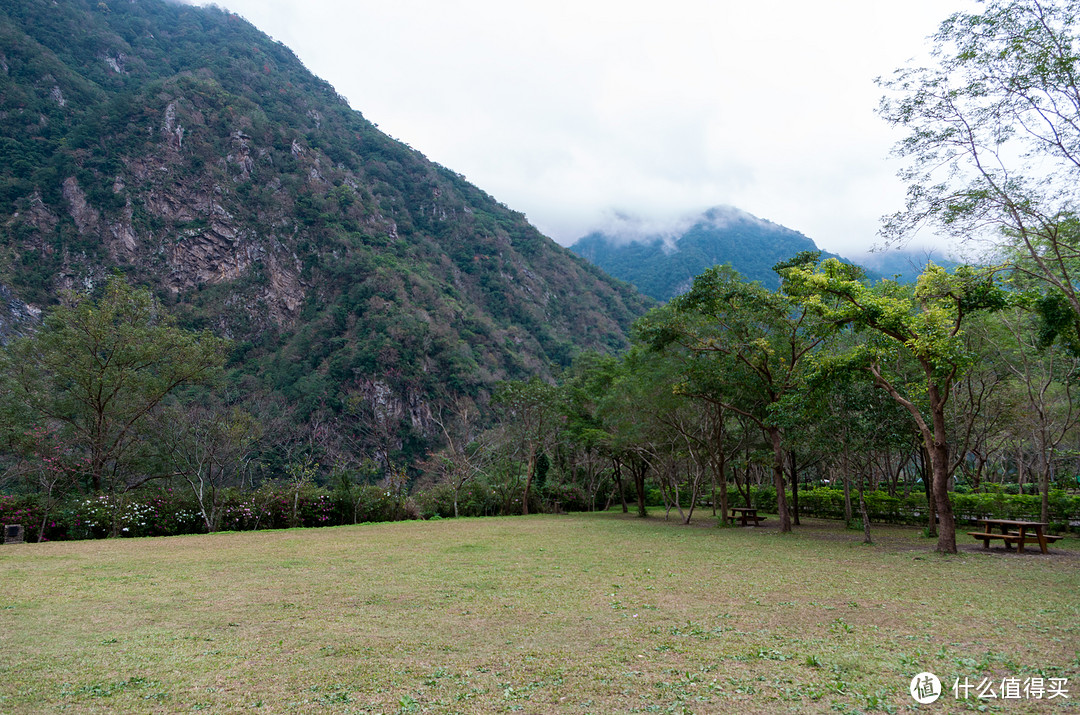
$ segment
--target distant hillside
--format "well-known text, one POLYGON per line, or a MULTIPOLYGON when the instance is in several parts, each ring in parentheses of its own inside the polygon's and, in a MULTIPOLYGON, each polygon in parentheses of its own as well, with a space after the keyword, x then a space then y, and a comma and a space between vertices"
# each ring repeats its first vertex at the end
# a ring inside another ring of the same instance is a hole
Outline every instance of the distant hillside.
POLYGON ((892 249, 861 256, 853 261, 866 268, 869 273, 891 279, 895 278, 901 282, 914 282, 924 269, 929 261, 935 264, 951 270, 960 265, 957 261, 945 257, 940 252, 920 249, 892 249))
POLYGON ((291 52, 233 13, 155 0, 7 0, 0 7, 0 301, 12 307, 0 326, 14 325, 55 301, 61 288, 92 289, 118 268, 133 282, 150 285, 189 327, 206 327, 237 341, 233 365, 247 385, 274 391, 296 407, 298 420, 315 408, 336 410, 358 402, 400 431, 399 447, 435 434, 430 419, 434 402, 451 394, 482 398, 499 379, 547 374, 583 349, 616 350, 627 345, 626 330, 650 302, 543 236, 523 218, 454 173, 377 130, 323 81, 311 75, 291 52))
MULTIPOLYGON (((732 207, 716 207, 680 227, 663 233, 594 232, 577 241, 570 249, 615 277, 633 284, 644 293, 658 300, 666 300, 687 290, 695 276, 715 264, 729 264, 745 277, 774 289, 779 286, 779 278, 771 267, 803 251, 818 250, 813 241, 801 233, 758 218, 732 207)), ((833 256, 824 252, 823 257, 833 256)))
MULTIPOLYGON (((613 229, 590 233, 569 248, 616 278, 629 282, 650 297, 665 301, 688 290, 695 276, 714 265, 727 263, 749 280, 756 281, 771 289, 779 288, 779 277, 771 268, 803 251, 819 251, 814 241, 801 233, 756 217, 733 207, 716 207, 686 221, 661 229, 651 227, 643 230, 638 222, 628 219, 613 229)), ((852 260, 822 250, 822 258, 833 257, 862 266, 868 279, 894 278, 902 282, 913 282, 930 261, 952 270, 960 263, 944 257, 938 252, 919 249, 892 249, 867 254, 852 260)))

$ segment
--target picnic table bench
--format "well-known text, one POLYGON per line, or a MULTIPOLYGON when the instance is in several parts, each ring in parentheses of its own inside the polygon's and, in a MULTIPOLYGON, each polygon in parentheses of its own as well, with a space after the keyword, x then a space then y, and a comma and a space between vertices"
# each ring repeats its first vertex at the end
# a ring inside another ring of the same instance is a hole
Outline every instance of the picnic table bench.
POLYGON ((740 520, 741 526, 746 527, 752 520, 754 527, 759 526, 760 522, 765 521, 765 517, 757 516, 757 508, 741 507, 730 507, 731 514, 728 517, 729 522, 734 523, 736 519, 740 520))
MULTIPOLYGON (((1055 542, 1066 537, 1060 535, 1044 534, 1043 537, 1048 544, 1055 542)), ((1019 535, 1019 531, 1010 530, 1008 533, 1011 535, 1019 535)))
POLYGON ((984 531, 968 532, 970 536, 983 541, 984 548, 989 549, 991 540, 1001 540, 1006 548, 1011 550, 1011 545, 1015 543, 1019 553, 1024 552, 1025 543, 1038 543, 1042 554, 1048 553, 1047 543, 1056 541, 1062 537, 1047 536, 1044 532, 1045 523, 1039 522, 1023 521, 1003 519, 982 519, 985 526, 984 531), (994 532, 994 527, 1000 527, 1000 533, 994 532))

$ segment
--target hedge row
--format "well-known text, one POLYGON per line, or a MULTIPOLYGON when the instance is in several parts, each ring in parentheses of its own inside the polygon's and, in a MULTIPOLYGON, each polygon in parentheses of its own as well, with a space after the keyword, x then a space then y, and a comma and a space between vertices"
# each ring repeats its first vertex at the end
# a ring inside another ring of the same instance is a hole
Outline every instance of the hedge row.
MULTIPOLYGON (((956 519, 960 522, 975 522, 983 518, 1038 520, 1041 514, 1041 496, 999 493, 962 493, 950 492, 950 498, 956 519)), ((927 502, 923 493, 893 496, 881 491, 871 491, 864 494, 870 521, 900 524, 922 524, 927 518, 927 502)), ((844 498, 842 488, 817 487, 799 491, 799 513, 809 516, 836 519, 844 519, 844 498)), ((1080 495, 1070 495, 1061 490, 1051 490, 1049 496, 1049 518, 1052 530, 1063 531, 1080 527, 1080 495)), ((764 510, 775 510, 776 493, 773 487, 752 487, 751 500, 754 507, 764 510)), ((858 514, 858 495, 852 492, 853 510, 858 514)), ((790 505, 792 497, 789 491, 787 497, 790 505)))
MULTIPOLYGON (((244 530, 326 526, 417 518, 453 517, 453 492, 443 484, 399 498, 379 486, 354 486, 345 491, 307 485, 297 494, 286 484, 267 484, 253 492, 227 491, 222 501, 219 530, 244 530)), ((204 533, 208 530, 196 504, 187 490, 145 490, 122 497, 82 497, 46 511, 37 497, 0 496, 0 525, 22 524, 27 541, 36 541, 45 519, 44 540, 103 538, 114 533, 120 536, 153 536, 204 533)), ((950 493, 957 520, 972 523, 982 518, 1040 519, 1041 501, 1040 496, 998 493, 950 493)), ((921 493, 897 496, 874 490, 865 494, 869 517, 877 523, 922 524, 926 519, 926 497, 921 493)), ((481 480, 467 485, 458 496, 458 514, 464 517, 519 512, 520 502, 509 502, 481 480)), ((799 490, 800 514, 840 520, 845 515, 842 489, 819 487, 799 490)), ((1049 498, 1051 531, 1080 530, 1080 496, 1053 489, 1049 498)), ((562 510, 573 511, 589 509, 588 497, 575 485, 548 485, 529 508, 534 513, 557 502, 562 510)), ((764 511, 775 510, 775 492, 771 486, 751 487, 751 504, 764 511)), ((729 498, 736 502, 741 497, 732 489, 729 498)), ((650 502, 661 502, 656 492, 650 502)))
MULTIPOLYGON (((353 485, 345 490, 306 485, 297 494, 287 483, 265 484, 255 491, 226 490, 221 500, 217 530, 227 531, 328 526, 409 519, 448 518, 454 515, 454 495, 449 486, 439 485, 407 495, 396 496, 382 487, 353 485)), ((92 539, 112 536, 157 536, 204 533, 208 530, 201 512, 188 489, 153 489, 117 496, 81 497, 46 510, 37 496, 0 496, 0 525, 23 525, 26 541, 36 541, 45 520, 44 540, 92 539)), ((458 495, 458 516, 481 516, 520 512, 520 501, 499 493, 481 480, 467 484, 458 495)), ((536 494, 530 505, 530 512, 540 512, 557 503, 562 510, 583 510, 589 507, 587 496, 575 485, 551 485, 536 494)))

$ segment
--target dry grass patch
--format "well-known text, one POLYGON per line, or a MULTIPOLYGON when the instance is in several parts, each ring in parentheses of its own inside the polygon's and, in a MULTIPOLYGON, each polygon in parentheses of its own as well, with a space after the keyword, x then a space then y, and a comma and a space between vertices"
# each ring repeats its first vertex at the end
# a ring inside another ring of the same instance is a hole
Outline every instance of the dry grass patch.
MULTIPOLYGON (((953 677, 1072 677, 1072 701, 1080 701, 1080 600, 1080 552, 1073 538, 1059 542, 1051 555, 983 553, 980 546, 949 558, 931 553, 932 543, 909 529, 877 528, 877 546, 862 546, 861 535, 830 522, 813 522, 789 536, 767 529, 717 529, 703 516, 697 528, 612 514, 398 523, 322 529, 0 547, 0 713, 159 713, 205 711, 217 713, 584 712, 906 712, 914 705, 906 690, 912 674, 929 669, 951 685, 953 677)), ((1026 700, 990 706, 1009 712, 1058 712, 1060 702, 1026 700)))

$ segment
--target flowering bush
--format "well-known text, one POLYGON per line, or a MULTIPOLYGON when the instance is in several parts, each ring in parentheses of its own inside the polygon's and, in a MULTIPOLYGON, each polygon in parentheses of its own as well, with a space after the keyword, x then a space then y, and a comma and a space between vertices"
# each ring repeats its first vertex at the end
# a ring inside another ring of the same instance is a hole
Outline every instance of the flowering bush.
POLYGON ((302 526, 309 527, 326 526, 333 525, 336 508, 335 500, 329 492, 309 488, 301 491, 299 510, 300 521, 302 526))
POLYGON ((220 530, 233 531, 252 530, 256 528, 262 511, 257 495, 253 493, 242 495, 237 492, 232 492, 226 496, 225 502, 221 510, 219 525, 220 530))
MULTIPOLYGON (((403 486, 385 483, 377 485, 352 485, 347 489, 329 489, 309 483, 299 486, 284 481, 264 483, 255 491, 225 490, 220 502, 217 529, 229 531, 287 528, 293 524, 294 498, 296 505, 296 526, 311 527, 408 519, 453 516, 453 491, 446 485, 438 485, 410 494, 403 486)), ((77 496, 52 510, 45 534, 47 540, 171 535, 205 533, 207 529, 200 509, 187 489, 162 487, 143 489, 119 495, 77 496)), ((0 496, 0 524, 22 524, 27 541, 36 540, 44 512, 36 496, 0 496)), ((458 496, 460 516, 479 516, 503 513, 505 506, 490 484, 479 478, 463 486, 458 496)), ((564 509, 573 508, 584 498, 579 491, 548 489, 549 500, 557 492, 564 509)), ((514 502, 514 510, 520 509, 520 502, 514 502)))
MULTIPOLYGON (((41 527, 43 513, 35 497, 17 496, 0 496, 0 526, 7 525, 22 525, 24 530, 24 541, 36 541, 41 527)), ((47 540, 61 538, 62 529, 56 526, 56 522, 51 520, 46 529, 45 536, 47 540)))
POLYGON ((204 532, 200 515, 169 489, 160 492, 137 495, 101 495, 77 501, 62 514, 72 538, 101 538, 115 534, 119 536, 151 536, 204 532))

